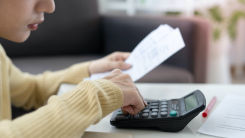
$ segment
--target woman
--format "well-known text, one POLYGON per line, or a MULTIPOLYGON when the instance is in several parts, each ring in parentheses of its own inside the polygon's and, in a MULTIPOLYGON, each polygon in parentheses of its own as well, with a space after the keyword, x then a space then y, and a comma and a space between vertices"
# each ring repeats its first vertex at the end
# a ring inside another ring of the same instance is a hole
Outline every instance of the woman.
MULTIPOLYGON (((129 75, 123 73, 118 69, 127 69, 131 66, 123 62, 129 55, 129 53, 115 53, 101 59, 92 62, 88 62, 74 65, 67 69, 56 72, 45 72, 44 74, 35 76, 25 73, 25 74, 15 67, 5 53, 1 45, 0 47, 0 137, 19 137, 32 137, 36 138, 41 137, 57 137, 61 138, 76 137, 80 138, 83 134, 86 128, 90 125, 99 122, 102 118, 118 108, 122 107, 124 113, 136 114, 143 109, 146 104, 129 75), (11 121, 11 103, 18 107, 22 107, 25 109, 38 108, 40 109, 11 121), (60 96, 55 96, 59 86, 62 82, 78 84, 76 88, 60 96), (103 79, 94 81, 81 81, 91 74, 109 71, 116 68, 120 68, 113 71, 103 79)), ((44 13, 52 13, 55 9, 54 0, 0 0, 0 37, 16 42, 24 42, 29 36, 31 31, 37 30, 39 24, 44 21, 44 13)))

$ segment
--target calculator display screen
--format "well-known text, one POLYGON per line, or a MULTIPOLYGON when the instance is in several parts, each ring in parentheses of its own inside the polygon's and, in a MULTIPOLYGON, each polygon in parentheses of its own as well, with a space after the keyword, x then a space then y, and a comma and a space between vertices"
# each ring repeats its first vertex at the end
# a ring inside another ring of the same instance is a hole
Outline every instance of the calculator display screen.
POLYGON ((198 106, 196 98, 194 94, 191 95, 185 98, 186 111, 189 111, 193 109, 198 106))

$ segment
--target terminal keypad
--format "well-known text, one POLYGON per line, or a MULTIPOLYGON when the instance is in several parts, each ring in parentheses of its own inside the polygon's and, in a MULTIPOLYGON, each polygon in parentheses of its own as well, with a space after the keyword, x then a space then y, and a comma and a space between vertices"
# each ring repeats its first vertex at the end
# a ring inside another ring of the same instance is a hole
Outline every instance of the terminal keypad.
POLYGON ((119 120, 127 120, 131 119, 132 120, 147 119, 164 118, 169 117, 173 117, 177 116, 177 112, 173 112, 171 109, 169 104, 171 104, 170 101, 166 100, 153 100, 151 101, 147 101, 147 105, 148 104, 141 112, 134 116, 128 115, 123 115, 122 116, 121 111, 117 111, 119 112, 116 118, 114 119, 119 120))

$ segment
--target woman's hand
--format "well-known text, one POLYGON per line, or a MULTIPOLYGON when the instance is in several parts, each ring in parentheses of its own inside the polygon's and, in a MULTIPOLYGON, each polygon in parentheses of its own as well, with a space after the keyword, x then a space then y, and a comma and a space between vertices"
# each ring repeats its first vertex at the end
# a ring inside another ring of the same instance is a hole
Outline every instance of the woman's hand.
POLYGON ((121 70, 117 69, 115 70, 113 70, 110 74, 103 78, 112 82, 118 86, 121 89, 124 96, 124 101, 122 107, 122 112, 125 114, 130 113, 128 114, 134 115, 138 114, 140 111, 144 109, 147 104, 144 100, 138 89, 135 85, 130 76, 131 75, 125 74, 123 74, 121 70))
POLYGON ((89 69, 89 73, 92 74, 101 73, 113 70, 113 69, 117 69, 126 70, 132 67, 131 66, 131 65, 124 62, 129 56, 131 54, 127 52, 115 52, 105 57, 94 61, 90 64, 89 69))

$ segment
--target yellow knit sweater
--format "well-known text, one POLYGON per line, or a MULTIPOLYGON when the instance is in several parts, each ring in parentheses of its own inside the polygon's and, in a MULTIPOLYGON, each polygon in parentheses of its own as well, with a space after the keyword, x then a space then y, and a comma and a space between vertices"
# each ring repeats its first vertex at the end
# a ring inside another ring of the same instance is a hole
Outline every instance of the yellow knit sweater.
POLYGON ((74 65, 67 69, 51 73, 47 71, 43 74, 34 76, 27 73, 23 73, 11 63, 10 59, 6 55, 1 45, 0 46, 0 138, 80 138, 83 134, 86 128, 92 124, 99 122, 100 120, 111 112, 121 107, 123 103, 123 95, 119 87, 118 87, 113 83, 103 79, 95 81, 82 81, 84 78, 89 76, 88 69, 89 62, 74 65), (36 111, 13 120, 11 120, 11 103, 18 107, 22 107, 25 109, 36 108, 41 107, 36 111), (78 84, 76 88, 60 96, 55 96, 61 83, 71 83, 78 84))

